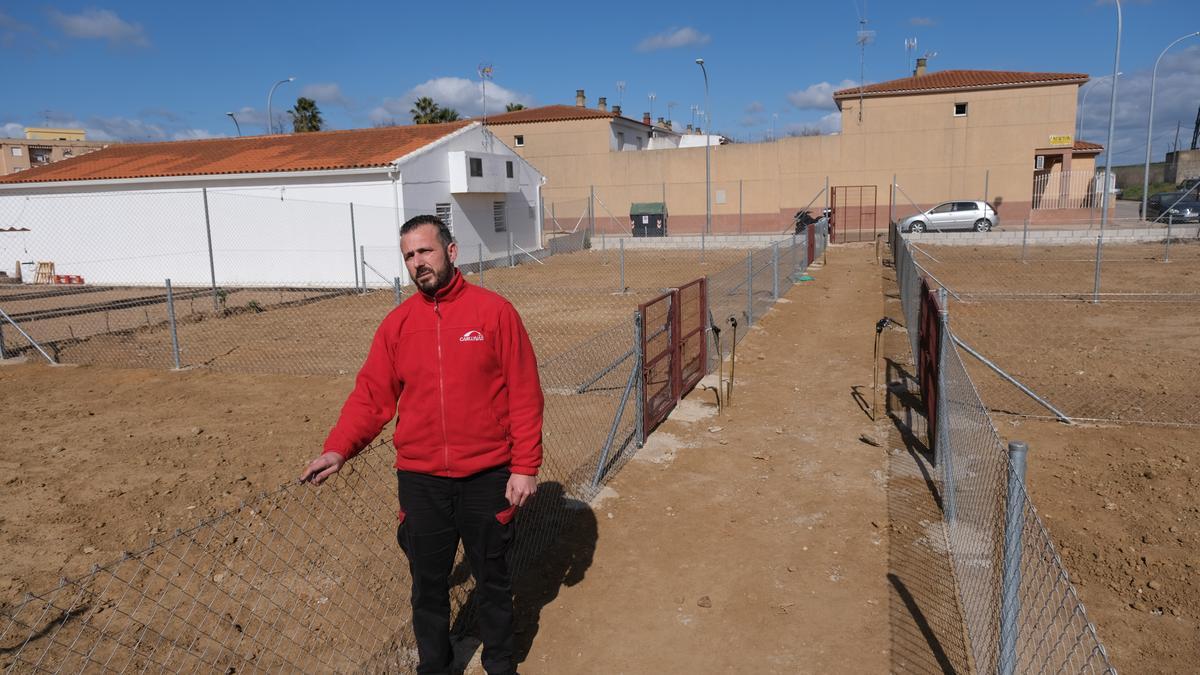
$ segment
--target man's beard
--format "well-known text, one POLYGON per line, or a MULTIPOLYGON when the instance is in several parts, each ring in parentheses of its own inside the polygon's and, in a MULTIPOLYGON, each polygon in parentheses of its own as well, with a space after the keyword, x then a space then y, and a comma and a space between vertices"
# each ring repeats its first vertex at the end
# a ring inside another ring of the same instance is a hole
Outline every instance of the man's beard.
POLYGON ((448 285, 453 276, 454 269, 452 265, 447 265, 440 273, 432 267, 422 266, 416 270, 415 281, 419 289, 426 294, 432 295, 443 288, 448 285), (432 273, 427 276, 421 276, 427 272, 432 273))

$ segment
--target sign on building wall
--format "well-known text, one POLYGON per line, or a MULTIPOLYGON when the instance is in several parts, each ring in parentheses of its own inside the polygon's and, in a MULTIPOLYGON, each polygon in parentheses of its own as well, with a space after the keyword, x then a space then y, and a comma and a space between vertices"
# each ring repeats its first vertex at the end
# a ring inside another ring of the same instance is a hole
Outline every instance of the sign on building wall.
POLYGON ((1051 135, 1049 138, 1049 144, 1052 146, 1069 146, 1073 145, 1073 136, 1068 134, 1069 135, 1051 135))

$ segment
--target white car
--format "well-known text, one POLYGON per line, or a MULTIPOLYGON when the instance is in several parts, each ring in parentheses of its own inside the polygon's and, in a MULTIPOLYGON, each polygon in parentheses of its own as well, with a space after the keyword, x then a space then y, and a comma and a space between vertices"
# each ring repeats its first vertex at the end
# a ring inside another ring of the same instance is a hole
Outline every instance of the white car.
POLYGON ((902 219, 899 223, 900 231, 917 233, 930 231, 971 230, 986 232, 998 225, 998 216, 991 205, 983 201, 950 201, 942 203, 924 212, 902 219))

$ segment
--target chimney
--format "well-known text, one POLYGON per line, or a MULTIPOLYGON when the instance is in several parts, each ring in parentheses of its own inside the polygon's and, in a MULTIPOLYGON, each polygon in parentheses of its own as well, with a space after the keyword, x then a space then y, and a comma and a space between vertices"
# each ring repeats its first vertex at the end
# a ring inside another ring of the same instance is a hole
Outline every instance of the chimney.
POLYGON ((648 125, 648 126, 652 124, 651 114, 648 112, 644 112, 642 120, 643 124, 648 125))
POLYGON ((586 107, 586 98, 584 89, 576 89, 576 107, 586 107))
POLYGON ((926 75, 927 65, 927 57, 918 57, 916 60, 916 67, 914 71, 914 77, 920 77, 926 75))
POLYGON ((694 124, 690 123, 686 126, 686 130, 689 135, 693 132, 693 125, 694 124))
POLYGON ((669 126, 665 124, 664 117, 660 116, 657 120, 657 125, 661 127, 662 127, 669 126))
POLYGON ((614 105, 612 108, 612 112, 617 116, 621 116, 622 112, 621 107, 620 105, 614 105))
POLYGON ((607 111, 607 102, 606 97, 598 97, 598 109, 601 111, 607 111))

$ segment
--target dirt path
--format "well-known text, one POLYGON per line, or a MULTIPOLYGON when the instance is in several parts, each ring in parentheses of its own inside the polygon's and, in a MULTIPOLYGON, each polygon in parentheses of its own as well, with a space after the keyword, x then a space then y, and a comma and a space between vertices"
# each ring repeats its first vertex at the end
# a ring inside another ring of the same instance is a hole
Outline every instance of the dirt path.
POLYGON ((884 672, 890 669, 886 451, 859 441, 860 434, 879 434, 851 394, 856 385, 870 398, 873 323, 881 316, 880 278, 871 247, 832 249, 827 267, 814 273, 817 280, 795 287, 740 345, 733 406, 717 417, 710 392, 694 392, 611 484, 612 493, 584 514, 569 545, 595 549, 574 557, 556 598, 541 598, 540 617, 528 618, 521 637, 531 648, 521 670, 525 673, 805 672, 884 672))

